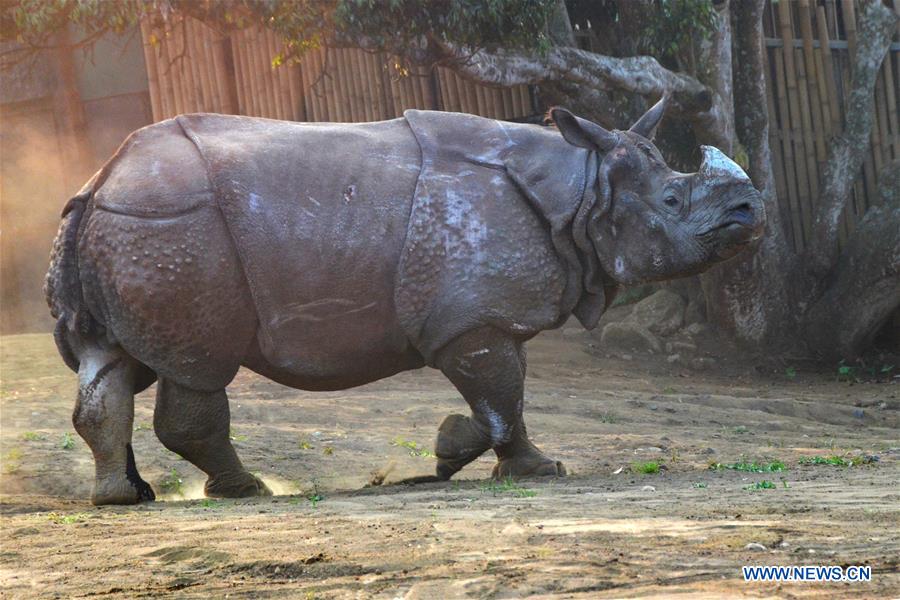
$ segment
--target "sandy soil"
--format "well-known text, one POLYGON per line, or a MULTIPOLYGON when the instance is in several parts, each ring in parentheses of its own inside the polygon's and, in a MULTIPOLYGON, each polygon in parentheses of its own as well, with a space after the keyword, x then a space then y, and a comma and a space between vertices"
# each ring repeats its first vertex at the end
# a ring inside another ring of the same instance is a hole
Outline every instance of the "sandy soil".
POLYGON ((1 597, 457 598, 563 597, 570 598, 705 596, 710 597, 887 597, 900 595, 899 386, 896 379, 878 383, 840 383, 833 372, 817 373, 798 368, 795 376, 724 362, 701 373, 674 366, 661 357, 607 358, 590 353, 590 336, 569 330, 544 334, 530 344, 526 416, 535 442, 569 468, 569 478, 490 485, 487 481, 493 461, 488 455, 466 468, 458 481, 440 484, 390 485, 404 477, 432 473, 433 458, 410 449, 411 442, 429 451, 437 425, 446 414, 463 411, 464 403, 437 371, 421 370, 346 392, 313 394, 285 388, 245 371, 230 386, 235 444, 244 461, 281 495, 272 498, 229 501, 202 500, 202 473, 160 445, 152 431, 153 388, 137 398, 134 447, 141 473, 163 496, 163 501, 134 507, 93 507, 87 502, 93 470, 90 453, 70 424, 75 379, 58 358, 49 335, 14 336, 2 338, 2 445, 0 587, 1 597), (750 584, 742 582, 741 564, 871 564, 874 581, 866 584, 750 584), (709 464, 743 461, 784 461, 785 472, 761 473, 709 469, 709 464), (800 464, 801 456, 878 456, 877 463, 851 467, 800 464), (635 474, 633 464, 657 460, 666 467, 657 474, 635 474), (387 474, 384 486, 366 487, 374 473, 387 474), (774 482, 776 489, 747 489, 764 480, 774 482), (766 550, 746 549, 753 542, 766 550))

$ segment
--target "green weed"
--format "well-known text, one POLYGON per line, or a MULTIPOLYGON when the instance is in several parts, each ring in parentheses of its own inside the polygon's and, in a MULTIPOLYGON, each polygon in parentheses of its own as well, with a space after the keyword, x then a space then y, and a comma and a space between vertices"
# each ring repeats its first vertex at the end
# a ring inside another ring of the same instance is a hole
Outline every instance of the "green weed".
POLYGON ((75 448, 75 443, 74 436, 68 432, 64 432, 61 444, 61 448, 65 450, 71 450, 75 448))
POLYGON ((247 441, 248 435, 238 434, 232 427, 229 432, 229 436, 231 441, 238 442, 242 442, 247 441))
POLYGON ((301 439, 298 444, 299 449, 306 450, 312 449, 314 448, 310 442, 306 439, 301 439))
POLYGON ((66 515, 54 512, 52 512, 47 514, 47 518, 56 524, 65 524, 65 525, 77 523, 87 519, 90 515, 85 513, 81 513, 66 515))
POLYGON ((781 461, 776 460, 771 462, 765 463, 749 462, 743 461, 725 464, 723 463, 710 463, 709 470, 734 470, 738 471, 762 473, 767 472, 778 472, 786 470, 785 464, 781 461))
POLYGON ((511 477, 507 477, 499 481, 492 480, 481 486, 482 493, 490 493, 494 496, 505 493, 510 493, 515 496, 523 498, 536 496, 537 492, 526 488, 517 484, 511 477))
POLYGON ((777 489, 776 484, 767 480, 763 480, 750 485, 744 487, 745 490, 750 490, 773 489, 777 489))
POLYGON ((705 482, 696 482, 692 484, 692 487, 698 489, 704 489, 708 488, 708 484, 705 482))
POLYGON ((310 503, 312 508, 316 508, 319 502, 323 501, 325 498, 319 491, 317 486, 314 482, 314 488, 312 492, 308 494, 306 498, 310 503))
POLYGON ((798 460, 800 465, 826 465, 842 467, 847 467, 858 466, 875 462, 871 457, 859 456, 846 458, 835 455, 829 456, 822 456, 802 457, 798 460))
POLYGON ((632 463, 631 468, 632 472, 643 474, 656 474, 660 472, 661 464, 657 461, 650 461, 646 462, 638 462, 632 463))
POLYGON ((26 441, 40 441, 45 439, 43 435, 39 433, 31 431, 27 431, 22 434, 22 439, 26 441))
POLYGON ((427 457, 434 457, 435 455, 430 451, 419 446, 415 441, 405 440, 401 437, 397 437, 390 443, 394 446, 404 448, 408 450, 410 456, 427 457))
POLYGON ((23 456, 23 452, 18 448, 10 448, 4 457, 3 472, 9 474, 17 472, 21 466, 20 462, 23 456))
POLYGON ((168 493, 183 496, 183 487, 184 481, 176 468, 172 468, 169 474, 162 481, 160 485, 163 490, 168 493))
POLYGON ((795 379, 797 374, 797 370, 793 367, 787 367, 785 370, 785 374, 787 378, 791 380, 795 379))

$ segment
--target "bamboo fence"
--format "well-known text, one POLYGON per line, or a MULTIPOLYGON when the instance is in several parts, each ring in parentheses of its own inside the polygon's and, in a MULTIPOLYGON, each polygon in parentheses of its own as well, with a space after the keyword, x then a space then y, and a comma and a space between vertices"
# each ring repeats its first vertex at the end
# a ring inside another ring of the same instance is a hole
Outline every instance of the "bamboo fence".
MULTIPOLYGON (((146 21, 141 27, 154 121, 189 112, 215 112, 300 121, 373 121, 399 117, 408 107, 463 112, 499 119, 515 119, 535 114, 531 90, 526 86, 499 88, 479 85, 466 80, 447 68, 403 67, 391 56, 354 49, 321 48, 307 52, 298 62, 274 66, 283 44, 273 31, 255 27, 223 35, 190 18, 172 18, 164 27, 152 28, 146 21)), ((831 141, 841 132, 857 35, 855 0, 784 0, 770 3, 765 16, 768 102, 771 146, 779 204, 795 249, 802 249, 810 236, 822 173, 831 141)), ((900 42, 896 38, 881 69, 875 91, 872 142, 842 220, 842 243, 871 203, 876 202, 877 177, 883 165, 900 157, 900 130, 898 120, 900 42)), ((896 11, 900 12, 900 0, 891 0, 896 11)))
POLYGON ((329 121, 352 122, 384 120, 401 116, 404 110, 412 108, 466 112, 499 119, 510 119, 532 115, 535 111, 528 86, 493 88, 468 82, 446 68, 404 67, 390 56, 355 49, 321 48, 309 51, 300 61, 275 66, 282 49, 282 41, 271 31, 257 26, 223 35, 190 18, 173 18, 163 27, 154 28, 146 21, 141 28, 154 121, 189 112, 215 112, 300 121, 329 121))
MULTIPOLYGON (((819 187, 830 145, 842 132, 847 98, 851 83, 851 69, 857 42, 858 3, 853 0, 783 0, 769 4, 764 19, 766 38, 768 105, 770 120, 770 142, 780 207, 795 249, 802 249, 810 238, 813 220, 819 198, 819 187)), ((870 146, 853 188, 853 196, 844 211, 841 228, 842 243, 871 204, 877 202, 877 177, 884 165, 900 157, 900 130, 898 126, 898 106, 900 74, 900 45, 896 34, 878 76, 874 96, 874 120, 870 146)), ((895 10, 900 14, 900 0, 890 0, 895 10)))

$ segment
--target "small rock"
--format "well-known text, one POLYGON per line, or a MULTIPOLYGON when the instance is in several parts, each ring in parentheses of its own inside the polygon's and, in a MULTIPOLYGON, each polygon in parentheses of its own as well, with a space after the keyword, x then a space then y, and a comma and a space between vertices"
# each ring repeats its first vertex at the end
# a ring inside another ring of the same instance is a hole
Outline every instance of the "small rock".
POLYGON ((704 334, 709 330, 709 326, 704 323, 692 323, 685 328, 684 332, 693 337, 704 334))
POLYGON ((697 351, 697 347, 694 343, 683 341, 675 340, 670 343, 673 352, 683 352, 692 353, 697 351))
POLYGON ((745 550, 756 551, 766 551, 767 547, 759 543, 748 543, 744 548, 745 550))
POLYGON ((865 411, 860 408, 856 408, 858 409, 854 409, 852 413, 855 418, 861 419, 865 417, 865 411))
POLYGON ((662 345, 659 339, 648 329, 635 323, 624 321, 610 323, 605 326, 601 335, 601 343, 605 346, 624 350, 662 352, 662 345))
POLYGON ((670 290, 662 289, 635 304, 631 314, 623 321, 636 324, 644 327, 654 334, 664 336, 670 335, 682 327, 684 321, 685 303, 681 296, 670 290))
POLYGON ((689 326, 693 324, 704 322, 706 320, 705 309, 699 302, 692 301, 687 304, 684 315, 684 323, 689 326))
POLYGON ((681 358, 679 354, 671 354, 673 355, 669 355, 666 359, 668 363, 673 364, 679 362, 681 358))
POLYGON ((650 485, 646 485, 641 488, 641 491, 648 492, 655 492, 656 488, 650 485))
POLYGON ((705 449, 701 452, 704 454, 710 455, 711 454, 715 454, 716 452, 713 448, 709 447, 705 449))
POLYGON ((642 453, 648 453, 646 452, 654 453, 658 453, 663 452, 662 448, 658 447, 640 447, 635 449, 635 454, 642 453))
POLYGON ((690 363, 691 368, 697 370, 706 370, 714 367, 716 363, 715 359, 704 357, 698 357, 691 360, 690 363))

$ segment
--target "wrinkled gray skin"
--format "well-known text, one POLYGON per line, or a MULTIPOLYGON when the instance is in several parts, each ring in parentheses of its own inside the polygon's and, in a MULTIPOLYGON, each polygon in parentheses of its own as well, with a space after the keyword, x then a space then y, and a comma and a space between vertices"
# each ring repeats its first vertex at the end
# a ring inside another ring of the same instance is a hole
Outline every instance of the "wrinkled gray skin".
POLYGON ((498 455, 494 476, 563 475, 563 465, 544 455, 528 440, 522 414, 526 340, 575 316, 592 328, 620 286, 696 273, 734 254, 760 235, 765 217, 759 195, 741 170, 717 150, 706 147, 701 171, 688 175, 670 171, 650 140, 665 108, 662 101, 628 131, 611 132, 558 108, 550 113, 558 129, 501 122, 460 114, 408 110, 402 119, 366 124, 305 124, 221 115, 186 115, 137 130, 66 208, 51 259, 45 292, 57 323, 56 340, 62 356, 81 381, 73 421, 95 456, 96 478, 92 499, 95 504, 132 503, 155 498, 151 487, 139 477, 131 449, 133 395, 159 379, 154 424, 160 441, 207 473, 206 495, 229 497, 270 494, 265 485, 244 468, 229 440, 229 410, 225 388, 242 365, 286 385, 305 390, 340 390, 427 365, 441 370, 468 401, 471 416, 449 415, 439 428, 436 443, 437 477, 446 479, 490 448, 498 455))

